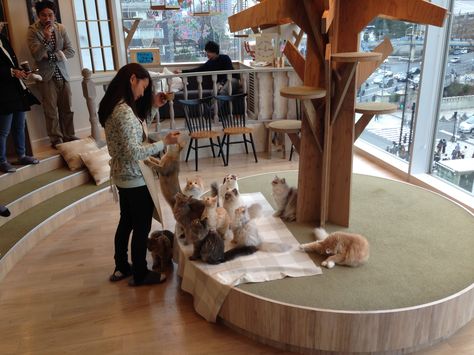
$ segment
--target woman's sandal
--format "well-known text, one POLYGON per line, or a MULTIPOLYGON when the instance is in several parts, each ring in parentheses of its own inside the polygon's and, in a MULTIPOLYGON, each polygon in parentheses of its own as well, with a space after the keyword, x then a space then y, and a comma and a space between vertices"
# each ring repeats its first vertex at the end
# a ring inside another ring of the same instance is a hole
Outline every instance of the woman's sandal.
POLYGON ((109 281, 114 282, 120 281, 132 275, 132 272, 130 271, 126 273, 124 273, 118 270, 115 270, 111 276, 110 274, 109 281))

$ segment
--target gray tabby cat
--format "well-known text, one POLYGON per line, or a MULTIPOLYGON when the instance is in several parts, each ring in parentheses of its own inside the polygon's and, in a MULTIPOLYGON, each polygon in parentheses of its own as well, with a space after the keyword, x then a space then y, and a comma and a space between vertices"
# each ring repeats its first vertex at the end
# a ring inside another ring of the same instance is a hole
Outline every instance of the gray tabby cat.
POLYGON ((279 178, 276 175, 272 182, 272 195, 277 206, 277 210, 274 214, 275 217, 280 217, 284 221, 290 222, 296 220, 297 191, 297 189, 293 187, 288 186, 286 182, 285 178, 279 178))
POLYGON ((217 232, 210 230, 207 223, 207 219, 200 220, 195 218, 192 222, 190 227, 192 235, 194 248, 193 253, 189 258, 191 260, 195 260, 200 259, 209 264, 217 264, 231 260, 240 255, 249 255, 256 252, 257 248, 250 246, 244 246, 233 248, 226 252, 223 251, 225 247, 224 242, 217 232))

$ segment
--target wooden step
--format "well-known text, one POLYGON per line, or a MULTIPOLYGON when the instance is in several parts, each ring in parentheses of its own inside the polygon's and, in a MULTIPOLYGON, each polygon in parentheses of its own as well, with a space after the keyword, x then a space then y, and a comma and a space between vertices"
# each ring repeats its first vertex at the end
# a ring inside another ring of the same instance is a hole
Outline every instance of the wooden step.
POLYGON ((371 102, 369 103, 357 103, 355 106, 355 112, 357 113, 374 115, 381 114, 387 114, 392 113, 397 111, 397 107, 395 104, 382 102, 371 102))
POLYGON ((30 179, 34 177, 48 172, 59 168, 65 166, 65 162, 59 154, 43 159, 41 159, 39 164, 30 165, 18 167, 16 173, 5 173, 0 175, 0 191, 4 190, 14 185, 19 183, 30 179))
POLYGON ((176 6, 158 5, 157 5, 150 6, 150 9, 156 11, 173 11, 180 10, 181 8, 180 6, 176 6))
POLYGON ((86 169, 72 173, 67 167, 63 167, 14 185, 6 190, 0 191, 0 202, 10 210, 11 214, 9 217, 0 219, 0 227, 12 219, 29 209, 37 205, 58 194, 81 185, 85 184, 90 181, 90 175, 86 169))
POLYGON ((311 99, 318 99, 326 97, 326 90, 320 88, 307 86, 295 86, 293 87, 284 87, 280 89, 280 95, 287 98, 304 100, 311 99))
POLYGON ((331 55, 331 59, 336 62, 349 63, 368 62, 381 60, 382 56, 382 53, 374 52, 343 52, 341 53, 334 53, 331 55))

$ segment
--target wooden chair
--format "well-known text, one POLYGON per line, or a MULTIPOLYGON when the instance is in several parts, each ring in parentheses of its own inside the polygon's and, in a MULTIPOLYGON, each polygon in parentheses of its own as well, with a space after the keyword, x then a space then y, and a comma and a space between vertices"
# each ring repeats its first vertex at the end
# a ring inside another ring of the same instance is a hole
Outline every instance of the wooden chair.
POLYGON ((186 126, 189 132, 190 140, 185 161, 187 162, 188 160, 191 149, 193 149, 195 153, 195 170, 198 171, 198 149, 203 148, 210 147, 214 158, 216 157, 214 147, 219 148, 218 156, 222 155, 224 166, 226 164, 219 135, 219 132, 214 131, 212 128, 213 117, 212 108, 212 103, 213 97, 206 97, 208 98, 185 100, 178 100, 179 103, 182 104, 184 109, 186 126), (209 139, 209 144, 200 146, 198 141, 202 139, 209 139), (213 142, 213 138, 217 138, 217 143, 213 142))
POLYGON ((226 166, 229 161, 229 148, 231 144, 236 144, 243 143, 247 154, 249 153, 247 143, 250 143, 253 151, 254 158, 256 163, 258 162, 254 143, 252 134, 253 130, 252 128, 246 126, 246 116, 245 101, 247 93, 228 96, 215 96, 218 104, 218 115, 223 127, 224 136, 222 143, 222 148, 226 147, 226 166), (242 140, 234 141, 230 142, 230 135, 242 135, 242 140))

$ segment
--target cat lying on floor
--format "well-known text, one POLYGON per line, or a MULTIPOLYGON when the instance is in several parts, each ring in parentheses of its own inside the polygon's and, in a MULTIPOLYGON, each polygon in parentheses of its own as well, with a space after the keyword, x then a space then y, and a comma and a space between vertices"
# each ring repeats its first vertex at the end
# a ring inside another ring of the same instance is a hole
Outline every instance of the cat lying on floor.
POLYGON ((339 231, 328 234, 324 228, 316 228, 314 231, 317 241, 300 245, 300 249, 309 252, 313 251, 323 255, 329 255, 329 257, 322 262, 321 265, 331 269, 336 264, 350 266, 358 266, 363 264, 369 259, 369 244, 366 238, 358 234, 339 231))

